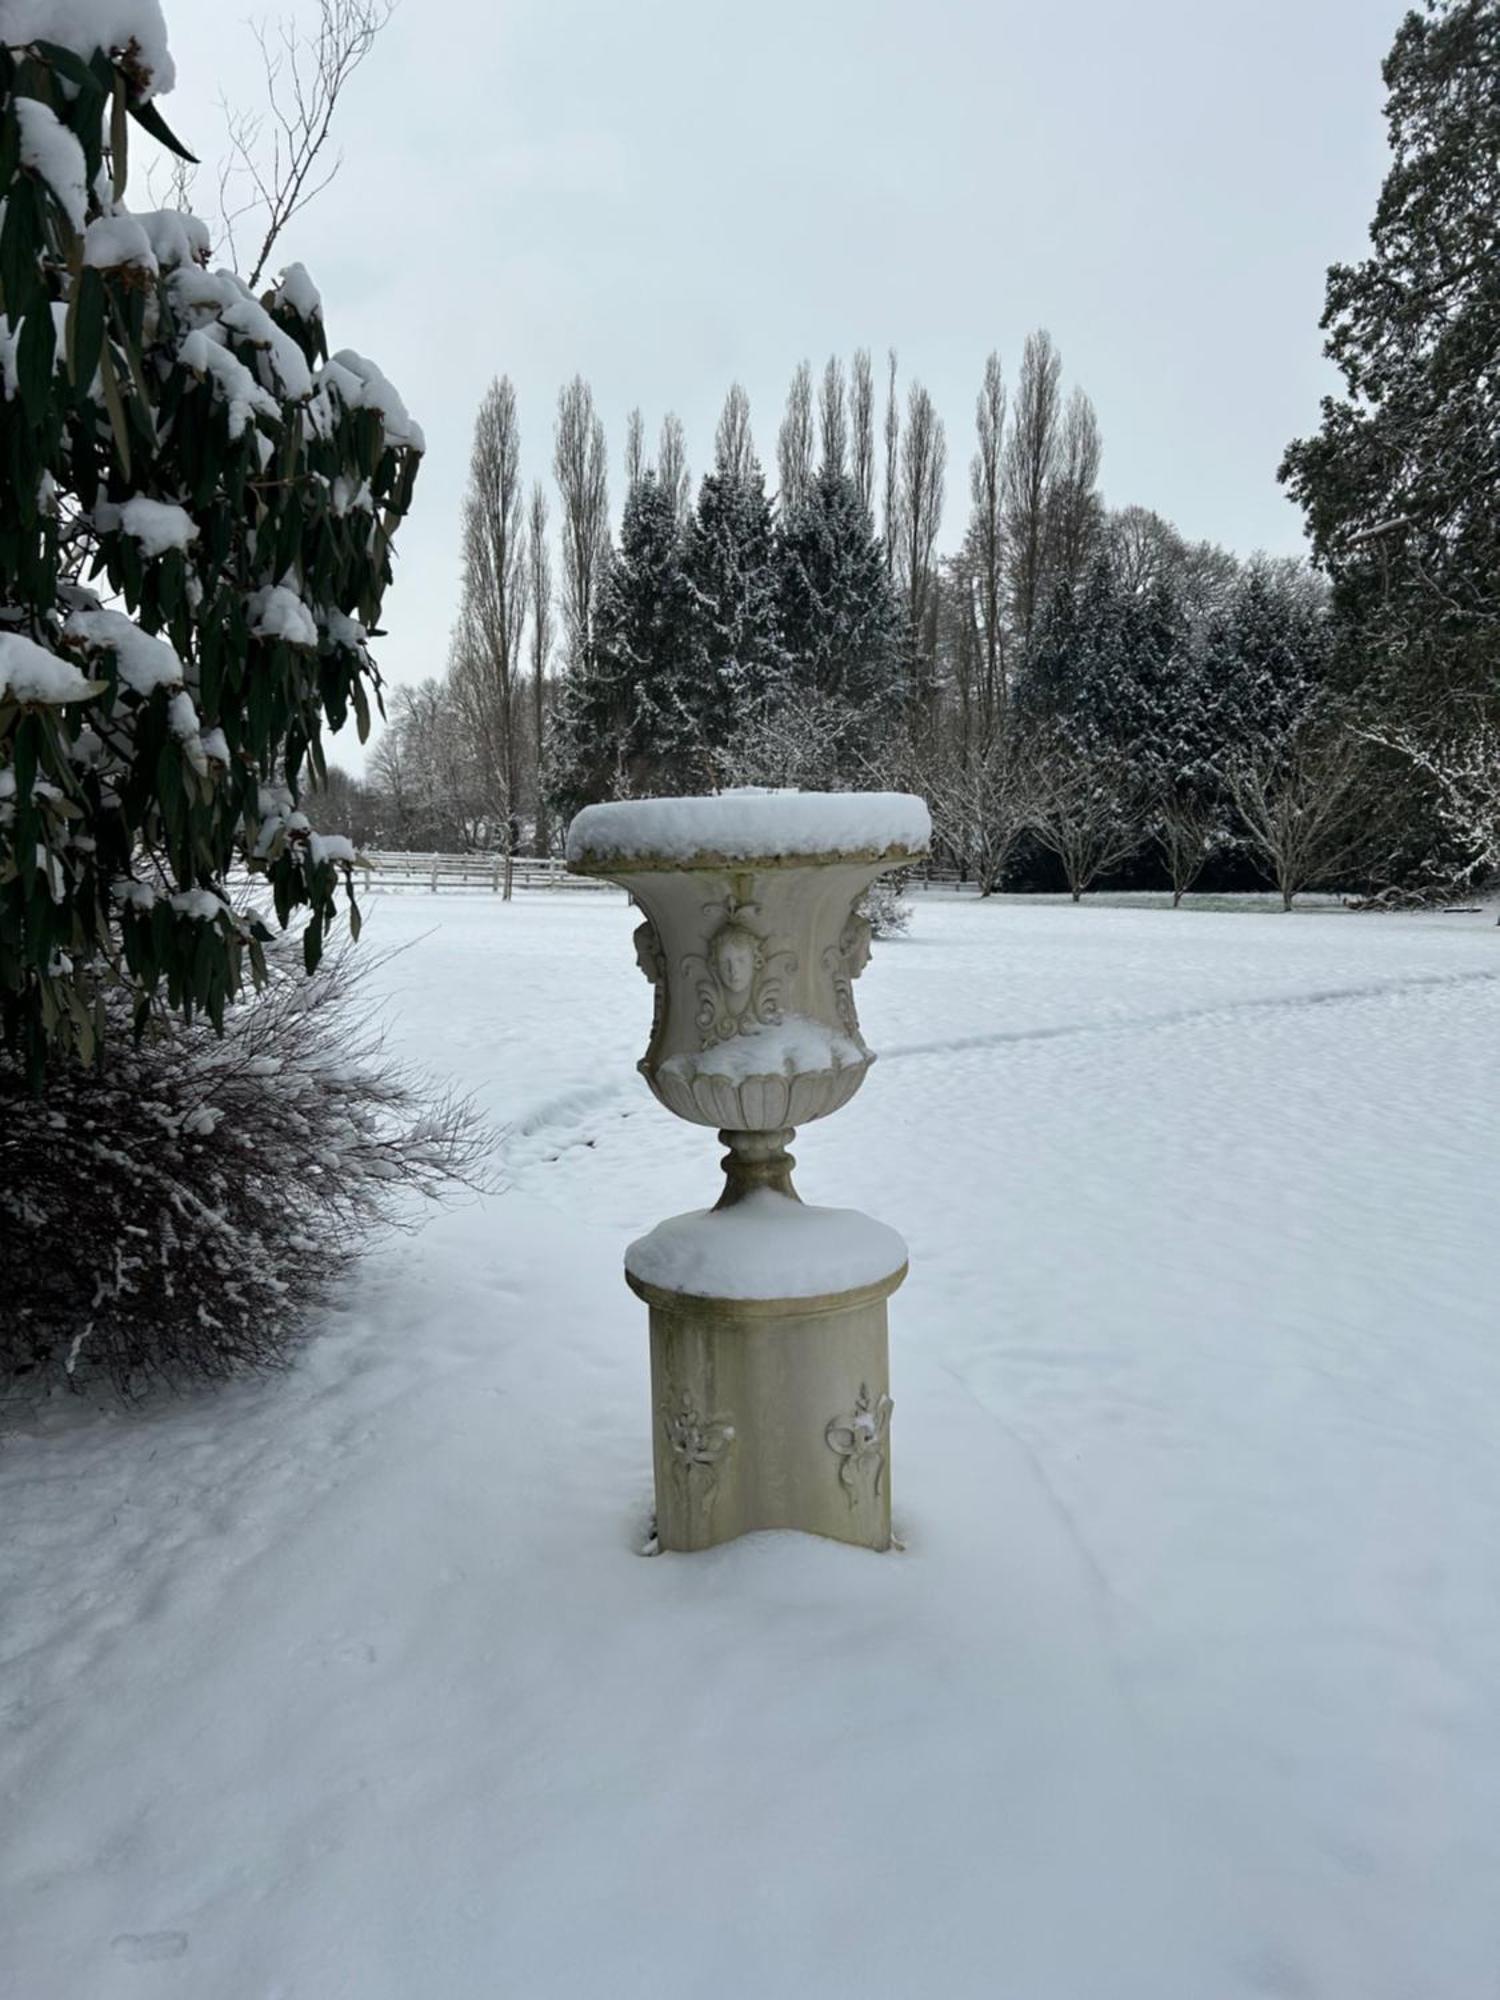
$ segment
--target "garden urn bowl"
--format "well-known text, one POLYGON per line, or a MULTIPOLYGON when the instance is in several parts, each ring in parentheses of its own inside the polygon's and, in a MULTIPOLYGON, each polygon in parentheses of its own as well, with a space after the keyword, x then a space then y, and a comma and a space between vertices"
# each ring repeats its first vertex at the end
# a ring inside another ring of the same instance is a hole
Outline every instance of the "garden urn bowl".
POLYGON ((569 827, 568 867, 624 885, 643 914, 634 938, 637 961, 655 991, 650 1043, 638 1066, 657 1099, 678 1117, 716 1130, 726 1149, 718 1204, 662 1223, 627 1249, 626 1283, 649 1305, 657 1530, 663 1549, 700 1549, 756 1529, 796 1528, 883 1550, 890 1542, 889 1396, 886 1301, 906 1275, 906 1247, 895 1231, 855 1211, 803 1205, 791 1182, 793 1128, 836 1111, 859 1090, 874 1059, 860 1032, 853 989, 870 956, 870 926, 856 906, 875 878, 925 855, 930 827, 923 802, 906 794, 739 791, 703 798, 628 801, 585 808, 569 827))

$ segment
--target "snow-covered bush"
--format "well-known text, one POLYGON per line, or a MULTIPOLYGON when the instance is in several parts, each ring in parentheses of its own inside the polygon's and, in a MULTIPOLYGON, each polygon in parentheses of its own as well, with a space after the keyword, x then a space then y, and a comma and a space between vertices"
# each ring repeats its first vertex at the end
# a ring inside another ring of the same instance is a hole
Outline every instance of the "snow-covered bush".
POLYGON ((296 808, 299 776, 323 771, 320 731, 354 713, 363 731, 379 678, 365 643, 390 577, 391 538, 408 505, 424 440, 381 370, 350 350, 329 356, 320 299, 296 264, 258 299, 232 272, 208 270, 208 229, 185 212, 131 213, 124 202, 130 120, 175 147, 154 100, 173 80, 155 0, 6 0, 0 6, 0 785, 0 1029, 35 1081, 54 1054, 91 1060, 118 1013, 105 999, 110 984, 126 985, 138 1019, 168 1009, 221 1022, 246 973, 262 978, 264 934, 235 915, 222 885, 236 861, 269 877, 278 919, 305 908, 305 962, 314 967, 352 854, 346 842, 316 835, 296 808))
POLYGON ((859 911, 870 924, 872 936, 877 939, 887 939, 902 935, 908 930, 911 919, 911 906, 904 893, 906 875, 904 871, 896 875, 878 877, 860 900, 859 911))
POLYGON ((258 993, 227 1013, 222 1037, 204 1020, 162 1019, 136 1044, 128 1031, 131 1000, 121 989, 105 990, 106 1048, 95 1065, 57 1065, 43 1099, 29 1089, 18 1057, 0 1052, 0 1257, 6 1303, 0 1317, 0 1378, 105 1379, 128 1395, 154 1382, 213 1378, 286 1359, 308 1314, 328 1293, 373 1229, 415 1219, 416 1197, 479 1179, 483 1133, 463 1100, 435 1093, 389 1058, 357 987, 374 963, 344 941, 307 977, 292 940, 278 938, 268 949, 267 980, 258 993))

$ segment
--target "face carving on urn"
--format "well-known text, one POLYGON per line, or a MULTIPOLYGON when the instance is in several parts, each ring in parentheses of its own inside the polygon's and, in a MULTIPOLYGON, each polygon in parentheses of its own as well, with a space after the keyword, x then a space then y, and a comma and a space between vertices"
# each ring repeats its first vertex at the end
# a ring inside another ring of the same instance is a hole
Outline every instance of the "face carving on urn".
POLYGON ((710 966, 717 977, 731 1011, 741 1015, 748 1003, 756 972, 763 961, 760 940, 744 927, 732 922, 723 927, 711 941, 708 954, 710 966))
POLYGON ((697 1002, 696 1024, 702 1048, 711 1048, 749 1029, 778 1022, 782 1017, 784 983, 797 972, 796 952, 771 942, 750 926, 749 917, 758 914, 758 905, 730 896, 721 903, 705 906, 705 916, 722 918, 707 940, 702 953, 686 955, 682 971, 695 982, 697 1002))
POLYGON ((637 926, 633 934, 633 941, 638 968, 653 986, 653 1007, 652 1036, 653 1042, 663 1022, 666 1002, 666 960, 658 937, 652 922, 648 919, 637 926))

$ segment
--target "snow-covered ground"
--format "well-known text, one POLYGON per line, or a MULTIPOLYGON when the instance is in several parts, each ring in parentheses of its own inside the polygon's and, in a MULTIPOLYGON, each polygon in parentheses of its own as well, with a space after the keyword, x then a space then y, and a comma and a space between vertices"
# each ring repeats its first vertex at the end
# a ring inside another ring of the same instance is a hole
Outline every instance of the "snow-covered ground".
POLYGON ((622 897, 380 898, 370 936, 415 945, 385 969, 397 1046, 473 1087, 505 1136, 507 1189, 377 1253, 291 1376, 122 1416, 68 1403, 12 1413, 0 1460, 0 1988, 10 2000, 618 2000, 843 2000, 1494 2000, 1500 1973, 1500 1364, 1493 1262, 1500 1197, 1500 938, 1490 917, 1378 918, 921 902, 910 938, 877 948, 858 1000, 880 1063, 850 1108, 798 1138, 803 1195, 867 1208, 909 1237, 913 1276, 892 1304, 894 1503, 904 1554, 760 1536, 703 1556, 640 1558, 650 1501, 645 1315, 619 1278, 624 1244, 717 1186, 716 1146, 654 1105, 633 1070, 650 1014, 622 897))

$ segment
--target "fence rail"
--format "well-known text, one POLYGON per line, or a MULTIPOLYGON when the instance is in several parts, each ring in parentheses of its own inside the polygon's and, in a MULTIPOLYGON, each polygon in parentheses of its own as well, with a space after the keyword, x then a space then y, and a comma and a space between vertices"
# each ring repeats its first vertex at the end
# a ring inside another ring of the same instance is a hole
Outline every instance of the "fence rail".
MULTIPOLYGON (((499 894, 505 889, 505 857, 492 853, 445 854, 365 850, 359 858, 365 887, 374 890, 413 890, 435 893, 448 889, 477 889, 499 894)), ((595 878, 569 874, 562 859, 516 856, 511 865, 512 891, 547 889, 574 890, 609 890, 615 886, 595 878)))

